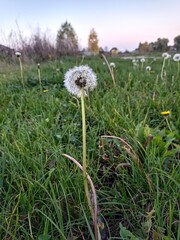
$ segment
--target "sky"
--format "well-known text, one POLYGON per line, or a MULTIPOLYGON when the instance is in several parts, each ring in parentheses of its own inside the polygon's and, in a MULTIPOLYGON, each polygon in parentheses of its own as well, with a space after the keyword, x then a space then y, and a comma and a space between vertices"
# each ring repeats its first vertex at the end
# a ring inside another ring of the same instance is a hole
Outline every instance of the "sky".
POLYGON ((57 31, 65 21, 69 21, 74 29, 78 37, 80 47, 84 48, 88 46, 88 37, 92 28, 94 28, 98 36, 99 42, 99 46, 104 48, 108 47, 109 51, 113 47, 117 47, 119 51, 130 50, 137 48, 140 42, 153 42, 157 40, 157 38, 169 38, 169 45, 172 45, 174 37, 180 35, 180 0, 96 0, 0 0, 0 44, 9 44, 7 37, 12 30, 16 32, 21 31, 24 37, 28 37, 39 28, 43 34, 47 32, 51 40, 55 42, 57 31))

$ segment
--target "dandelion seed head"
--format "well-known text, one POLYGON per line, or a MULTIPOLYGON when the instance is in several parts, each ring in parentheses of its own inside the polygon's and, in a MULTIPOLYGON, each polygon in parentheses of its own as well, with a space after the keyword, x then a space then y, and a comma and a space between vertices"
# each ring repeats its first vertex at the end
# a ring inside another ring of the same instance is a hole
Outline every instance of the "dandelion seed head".
POLYGON ((18 57, 22 56, 21 55, 21 53, 19 52, 15 52, 15 55, 18 57))
POLYGON ((172 56, 166 52, 165 51, 162 55, 163 58, 166 59, 170 58, 172 56))
POLYGON ((146 69, 146 71, 151 71, 151 67, 149 66, 147 66, 146 69))
POLYGON ((141 58, 140 60, 142 64, 143 63, 145 62, 145 58, 141 58))
POLYGON ((81 88, 82 90, 82 87, 87 95, 88 91, 92 91, 97 85, 97 79, 96 75, 90 67, 86 65, 81 65, 83 66, 75 66, 74 68, 70 69, 66 72, 64 80, 64 84, 66 88, 70 93, 79 97, 81 96, 81 88))
POLYGON ((116 66, 114 62, 111 62, 110 65, 111 68, 115 68, 116 66))
POLYGON ((173 58, 174 61, 180 61, 180 53, 178 53, 174 55, 173 58))

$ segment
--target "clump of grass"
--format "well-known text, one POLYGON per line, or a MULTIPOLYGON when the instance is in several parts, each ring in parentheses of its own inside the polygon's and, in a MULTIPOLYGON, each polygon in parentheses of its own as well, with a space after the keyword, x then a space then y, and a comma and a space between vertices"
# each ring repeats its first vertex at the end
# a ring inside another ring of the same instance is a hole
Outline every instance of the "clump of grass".
MULTIPOLYGON (((179 101, 179 81, 173 80, 173 76, 177 76, 177 67, 176 62, 171 62, 171 68, 167 68, 166 84, 156 80, 162 66, 160 61, 153 62, 153 71, 148 73, 132 69, 132 61, 113 58, 108 59, 116 64, 116 73, 122 73, 116 75, 116 89, 112 84, 112 78, 107 68, 102 65, 102 58, 87 57, 83 61, 95 70, 98 78, 98 87, 91 93, 90 101, 85 102, 86 120, 86 143, 88 147, 86 151, 87 168, 96 189, 100 211, 97 216, 102 219, 100 228, 102 239, 120 238, 149 239, 157 236, 162 239, 179 239, 179 178, 179 130, 180 126, 179 101), (103 138, 103 148, 99 143, 101 135, 120 136, 132 149, 117 139, 103 138), (172 111, 168 116, 161 115, 162 111, 172 111), (134 159, 139 159, 141 165, 134 159)), ((3 67, 0 76, 0 89, 1 93, 0 104, 0 124, 1 130, 0 143, 0 239, 22 239, 66 239, 70 238, 85 239, 94 239, 94 231, 84 189, 84 183, 81 170, 61 155, 67 152, 76 159, 82 159, 82 124, 81 101, 79 97, 70 98, 63 86, 64 73, 82 59, 68 57, 63 59, 64 64, 58 75, 58 79, 53 79, 54 69, 58 67, 58 62, 44 63, 43 84, 48 93, 38 94, 39 85, 37 81, 37 67, 26 65, 26 72, 27 76, 35 79, 36 85, 27 84, 25 92, 18 80, 19 73, 14 66, 3 67)))

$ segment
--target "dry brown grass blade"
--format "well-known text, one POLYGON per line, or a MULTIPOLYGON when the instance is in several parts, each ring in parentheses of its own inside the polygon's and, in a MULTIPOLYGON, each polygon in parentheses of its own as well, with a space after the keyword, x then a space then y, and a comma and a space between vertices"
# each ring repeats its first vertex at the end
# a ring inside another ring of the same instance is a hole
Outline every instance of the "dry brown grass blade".
POLYGON ((121 138, 116 136, 106 135, 102 135, 101 138, 117 139, 118 140, 123 144, 123 148, 126 153, 130 156, 132 160, 134 160, 140 169, 142 169, 142 164, 139 158, 135 152, 132 148, 125 140, 121 138))
MULTIPOLYGON (((94 209, 93 209, 92 205, 90 210, 92 215, 94 228, 95 239, 97 240, 101 240, 101 237, 99 232, 99 228, 97 222, 98 209, 97 206, 97 197, 95 188, 91 178, 88 174, 89 173, 85 173, 87 174, 87 179, 91 187, 91 188, 93 195, 93 201, 94 209)), ((63 154, 61 155, 67 158, 77 165, 82 171, 83 169, 82 165, 77 161, 77 160, 70 156, 66 154, 63 154)))

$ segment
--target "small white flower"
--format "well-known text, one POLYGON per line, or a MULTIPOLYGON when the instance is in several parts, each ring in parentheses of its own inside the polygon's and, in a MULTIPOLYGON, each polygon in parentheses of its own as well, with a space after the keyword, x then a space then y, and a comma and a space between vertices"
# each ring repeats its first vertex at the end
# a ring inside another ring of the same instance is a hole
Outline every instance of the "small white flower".
POLYGON ((162 54, 162 57, 165 59, 167 59, 171 57, 171 55, 165 52, 165 53, 162 54))
POLYGON ((174 61, 180 61, 180 53, 178 53, 174 55, 173 58, 174 61))
POLYGON ((15 52, 15 55, 18 57, 22 56, 21 55, 21 53, 19 52, 15 52))
POLYGON ((147 66, 146 69, 146 71, 151 71, 151 67, 149 66, 147 66))
POLYGON ((116 67, 114 62, 111 62, 110 65, 111 68, 115 68, 116 67))
POLYGON ((105 61, 104 63, 103 61, 103 65, 106 65, 105 61))
POLYGON ((72 94, 78 96, 76 97, 81 97, 81 89, 83 88, 86 94, 88 91, 92 91, 97 85, 97 79, 96 75, 90 67, 86 65, 81 65, 83 66, 75 66, 74 68, 70 69, 66 72, 64 80, 64 84, 67 90, 72 94))
POLYGON ((37 64, 38 68, 39 70, 40 68, 40 63, 37 64))
POLYGON ((140 60, 142 64, 143 63, 145 62, 145 58, 141 58, 140 60))
POLYGON ((136 59, 132 59, 132 63, 136 63, 136 59))
POLYGON ((58 67, 56 70, 58 73, 60 71, 58 67))

